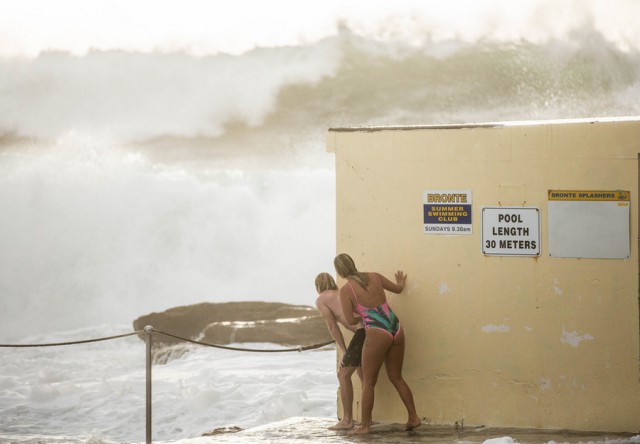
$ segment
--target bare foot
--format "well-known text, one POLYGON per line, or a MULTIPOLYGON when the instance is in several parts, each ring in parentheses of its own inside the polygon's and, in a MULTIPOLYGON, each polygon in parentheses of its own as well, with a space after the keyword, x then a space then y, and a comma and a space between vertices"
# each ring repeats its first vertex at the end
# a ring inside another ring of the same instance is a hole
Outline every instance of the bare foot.
POLYGON ((419 418, 416 418, 409 420, 405 426, 405 431, 410 431, 415 429, 421 426, 422 425, 420 420, 419 418))
POLYGON ((352 436, 355 435, 365 435, 369 434, 370 430, 369 431, 369 426, 363 426, 362 424, 359 428, 348 433, 348 435, 352 436))
POLYGON ((354 426, 353 421, 348 421, 342 420, 340 421, 334 425, 328 428, 330 430, 351 430, 354 426))

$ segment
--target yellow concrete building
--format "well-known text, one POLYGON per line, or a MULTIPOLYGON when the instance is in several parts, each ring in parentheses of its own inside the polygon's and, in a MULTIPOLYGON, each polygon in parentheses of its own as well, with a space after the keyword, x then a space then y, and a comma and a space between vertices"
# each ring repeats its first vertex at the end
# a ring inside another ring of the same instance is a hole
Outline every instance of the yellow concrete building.
MULTIPOLYGON (((408 273, 407 287, 401 295, 387 295, 408 336, 404 374, 413 391, 419 414, 434 423, 572 430, 634 432, 640 431, 640 340, 638 232, 640 117, 562 121, 518 122, 441 126, 333 128, 327 132, 327 151, 336 155, 337 252, 350 253, 361 271, 378 271, 391 278, 398 268, 408 273)), ((404 422, 405 409, 382 369, 377 388, 373 418, 385 422, 404 422)), ((359 419, 359 402, 353 410, 359 419)))

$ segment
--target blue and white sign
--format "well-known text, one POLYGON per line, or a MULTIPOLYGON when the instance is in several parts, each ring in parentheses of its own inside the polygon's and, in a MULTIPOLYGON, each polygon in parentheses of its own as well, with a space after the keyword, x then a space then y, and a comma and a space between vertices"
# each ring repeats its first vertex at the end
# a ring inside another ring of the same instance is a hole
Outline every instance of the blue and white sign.
POLYGON ((423 193, 423 210, 424 232, 426 234, 465 235, 472 235, 472 195, 470 190, 428 190, 423 193))

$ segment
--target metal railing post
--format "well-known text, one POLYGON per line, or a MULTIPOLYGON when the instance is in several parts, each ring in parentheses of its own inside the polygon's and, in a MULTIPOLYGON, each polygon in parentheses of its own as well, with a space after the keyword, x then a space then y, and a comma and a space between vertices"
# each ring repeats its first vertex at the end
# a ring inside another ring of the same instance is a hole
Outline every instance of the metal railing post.
POLYGON ((146 347, 146 443, 151 444, 152 440, 152 363, 152 339, 153 327, 149 325, 144 327, 146 347))

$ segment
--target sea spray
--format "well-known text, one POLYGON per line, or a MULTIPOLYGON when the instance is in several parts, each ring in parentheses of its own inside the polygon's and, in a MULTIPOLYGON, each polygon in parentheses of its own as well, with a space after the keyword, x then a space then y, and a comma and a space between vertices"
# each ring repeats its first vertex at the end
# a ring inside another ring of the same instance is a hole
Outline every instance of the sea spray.
POLYGON ((372 40, 347 32, 304 46, 255 49, 239 56, 217 55, 194 57, 183 53, 155 54, 92 51, 80 58, 64 53, 46 53, 29 60, 0 59, 0 75, 5 93, 0 104, 0 132, 26 137, 55 140, 70 131, 152 144, 162 137, 203 138, 214 158, 222 152, 243 157, 246 153, 276 155, 306 149, 304 137, 314 135, 314 151, 322 148, 317 136, 331 126, 379 124, 424 124, 463 123, 494 120, 518 120, 633 115, 640 112, 637 101, 628 100, 640 81, 640 57, 637 47, 624 50, 587 24, 562 40, 550 40, 540 44, 524 41, 435 42, 427 40, 419 46, 372 40))
POLYGON ((0 263, 4 271, 0 277, 5 317, 0 328, 0 337, 13 338, 33 332, 45 332, 113 322, 128 323, 141 314, 196 302, 234 300, 288 300, 295 303, 312 303, 313 280, 322 257, 317 256, 301 261, 310 252, 331 256, 331 243, 321 241, 333 233, 332 175, 324 169, 241 171, 213 169, 196 174, 184 169, 152 164, 142 156, 107 145, 94 144, 84 139, 65 140, 57 146, 35 150, 5 152, 0 160, 0 206, 4 209, 0 225, 0 263), (280 276, 286 271, 297 277, 286 288, 280 276))

